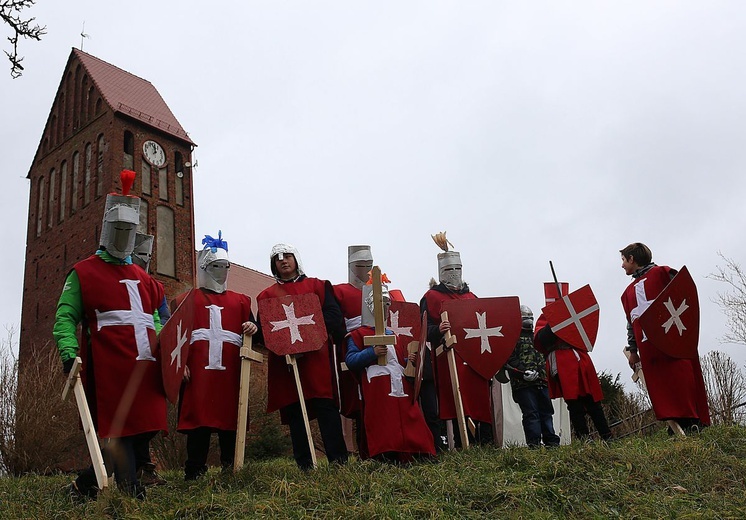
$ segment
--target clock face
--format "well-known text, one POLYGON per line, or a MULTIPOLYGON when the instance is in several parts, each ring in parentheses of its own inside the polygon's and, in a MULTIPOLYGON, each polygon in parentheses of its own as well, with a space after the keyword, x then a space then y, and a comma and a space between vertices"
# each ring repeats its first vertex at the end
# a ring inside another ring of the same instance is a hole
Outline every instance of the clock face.
POLYGON ((166 155, 163 149, 159 144, 152 140, 144 141, 143 148, 143 153, 147 161, 154 166, 159 167, 163 166, 166 162, 166 155))

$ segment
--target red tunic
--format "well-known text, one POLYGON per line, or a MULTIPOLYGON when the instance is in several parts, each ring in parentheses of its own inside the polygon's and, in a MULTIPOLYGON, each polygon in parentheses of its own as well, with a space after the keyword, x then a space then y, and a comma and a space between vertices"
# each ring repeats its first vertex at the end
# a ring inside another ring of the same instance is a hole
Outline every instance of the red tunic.
MULTIPOLYGON (((587 351, 581 348, 574 348, 562 341, 563 348, 553 349, 557 367, 557 376, 552 375, 550 356, 551 351, 546 348, 535 338, 534 345, 536 349, 547 357, 546 366, 550 398, 557 398, 561 397, 567 400, 575 400, 586 395, 590 395, 596 403, 603 399, 603 394, 595 367, 587 351)), ((543 314, 538 317, 535 328, 537 332, 547 325, 547 321, 543 314)))
MULTIPOLYGON (((304 396, 306 400, 314 398, 334 398, 330 356, 330 345, 328 340, 319 351, 307 352, 297 358, 299 373, 304 396)), ((268 351, 268 398, 267 411, 272 412, 299 401, 294 376, 284 358, 268 351)), ((326 282, 315 278, 305 278, 297 282, 275 284, 264 290, 257 296, 257 300, 282 297, 288 295, 316 293, 323 308, 324 303, 326 282)), ((283 422, 287 419, 281 414, 283 422)))
POLYGON ((648 392, 656 417, 660 420, 683 418, 697 418, 704 424, 710 424, 708 402, 699 359, 680 359, 666 355, 645 339, 637 317, 655 299, 671 280, 671 268, 666 266, 654 266, 642 276, 634 280, 626 289, 622 296, 622 303, 627 319, 632 325, 648 392), (635 288, 641 283, 644 290, 644 299, 641 293, 639 301, 635 288))
POLYGON ((157 341, 152 316, 164 299, 162 287, 139 266, 110 264, 95 255, 76 263, 74 268, 79 278, 84 311, 90 336, 90 348, 86 349, 85 387, 98 435, 103 438, 116 438, 167 429, 166 414, 166 398, 162 383, 159 353, 154 351, 157 341))
MULTIPOLYGON (((397 342, 395 349, 402 370, 399 374, 403 390, 404 396, 392 396, 392 374, 376 375, 370 370, 378 365, 368 367, 359 374, 363 398, 363 421, 368 452, 370 456, 392 452, 410 456, 414 454, 436 454, 432 434, 426 423, 421 408, 412 402, 411 397, 413 390, 412 384, 403 377, 403 363, 406 359, 406 354, 397 342)), ((351 332, 351 338, 359 348, 364 349, 364 336, 375 335, 375 329, 365 326, 351 332)))
MULTIPOLYGON (((358 379, 349 371, 342 371, 338 364, 344 361, 347 349, 345 343, 337 348, 337 370, 340 394, 340 412, 346 417, 353 418, 357 417, 362 408, 362 403, 360 399, 360 391, 358 379)), ((355 328, 350 324, 350 320, 356 320, 358 328, 361 316, 362 302, 362 290, 348 283, 333 286, 334 295, 338 302, 347 327, 348 333, 355 328)))
MULTIPOLYGON (((492 423, 492 415, 490 407, 490 390, 489 381, 484 379, 476 372, 469 367, 456 351, 457 368, 462 400, 465 415, 481 422, 492 423)), ((436 384, 438 392, 439 414, 440 419, 453 419, 457 417, 447 357, 445 353, 441 353, 433 364, 436 384)), ((440 315, 443 302, 450 299, 476 299, 477 297, 471 292, 460 294, 453 292, 444 293, 430 289, 424 296, 426 302, 429 318, 435 323, 440 324, 441 320, 440 315)), ((437 346, 433 344, 433 355, 437 346)))
POLYGON ((181 431, 204 427, 236 431, 240 380, 241 359, 239 353, 242 342, 242 324, 251 318, 251 301, 248 296, 231 291, 217 293, 197 288, 193 293, 194 303, 193 330, 187 363, 190 373, 190 380, 184 384, 180 398, 180 411, 177 429, 181 431), (211 350, 210 334, 214 337, 211 350))

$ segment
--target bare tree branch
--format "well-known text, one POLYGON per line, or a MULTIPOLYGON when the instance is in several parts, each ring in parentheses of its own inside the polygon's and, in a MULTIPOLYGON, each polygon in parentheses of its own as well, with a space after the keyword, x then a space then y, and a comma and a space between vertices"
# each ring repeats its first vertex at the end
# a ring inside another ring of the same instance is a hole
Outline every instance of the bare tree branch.
POLYGON ((738 263, 718 252, 719 256, 724 260, 725 266, 716 266, 716 272, 708 275, 710 279, 725 283, 728 288, 723 292, 719 292, 714 301, 716 302, 726 316, 730 332, 723 336, 722 341, 728 343, 746 344, 746 273, 738 263))
POLYGON ((21 11, 35 4, 36 0, 2 0, 0 3, 0 17, 4 23, 8 25, 14 34, 7 38, 12 46, 12 52, 4 51, 6 55, 11 63, 11 77, 15 79, 21 76, 24 69, 22 65, 23 57, 19 57, 18 52, 18 43, 20 38, 32 39, 40 41, 42 36, 46 33, 46 26, 41 26, 37 24, 32 25, 35 19, 32 17, 24 20, 21 16, 21 11))

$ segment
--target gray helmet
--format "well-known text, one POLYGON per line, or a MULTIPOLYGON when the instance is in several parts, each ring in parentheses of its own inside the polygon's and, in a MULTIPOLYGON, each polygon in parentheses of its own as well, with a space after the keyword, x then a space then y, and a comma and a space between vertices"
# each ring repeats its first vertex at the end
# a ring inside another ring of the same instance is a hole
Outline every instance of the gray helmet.
POLYGON ((352 245, 348 247, 348 283, 360 289, 368 280, 368 274, 373 266, 373 258, 371 253, 371 249, 369 245, 352 245))
POLYGON ((139 216, 140 198, 126 195, 108 194, 106 200, 106 204, 101 231, 100 244, 111 256, 123 260, 132 254, 135 244, 136 229, 139 223, 139 216))
POLYGON ((522 330, 533 330, 533 325, 534 319, 532 310, 526 305, 521 305, 520 308, 522 324, 522 330))

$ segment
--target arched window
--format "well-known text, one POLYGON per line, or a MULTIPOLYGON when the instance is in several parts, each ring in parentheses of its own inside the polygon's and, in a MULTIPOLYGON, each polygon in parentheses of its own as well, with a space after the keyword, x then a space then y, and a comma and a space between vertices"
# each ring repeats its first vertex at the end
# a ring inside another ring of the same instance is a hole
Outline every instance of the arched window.
POLYGON ((50 172, 49 179, 48 203, 47 214, 47 225, 50 229, 54 223, 54 215, 56 214, 55 203, 55 192, 56 172, 53 167, 50 172))
POLYGON ((142 190, 142 194, 147 195, 151 195, 151 169, 150 164, 143 159, 141 163, 142 190))
POLYGON ((131 131, 124 131, 124 146, 123 169, 134 170, 134 137, 131 131))
POLYGON ((104 161, 105 142, 103 134, 98 136, 97 145, 97 161, 96 196, 97 198, 101 196, 103 192, 104 161))
POLYGON ((95 106, 95 115, 97 116, 102 112, 103 106, 102 100, 99 96, 99 98, 97 98, 95 106))
POLYGON ((71 205, 70 203, 71 210, 71 214, 74 214, 77 210, 79 197, 79 193, 78 189, 79 183, 80 155, 76 150, 73 155, 72 175, 71 182, 71 205))
POLYGON ((138 226, 137 231, 143 234, 151 234, 148 227, 149 221, 148 211, 149 207, 148 203, 146 199, 140 198, 139 219, 140 221, 138 226))
POLYGON ((83 196, 83 207, 87 206, 90 202, 90 193, 91 173, 92 151, 92 147, 90 143, 87 143, 85 147, 84 179, 83 196))
POLYGON ((43 225, 43 210, 45 202, 45 180, 43 176, 39 178, 38 182, 37 195, 37 211, 36 234, 37 237, 41 236, 43 225))
POLYGON ((49 133, 51 137, 50 141, 51 143, 51 147, 54 148, 58 142, 57 133, 57 117, 54 113, 51 118, 50 124, 49 133))
POLYGON ((174 167, 176 177, 175 178, 175 200, 178 205, 182 206, 184 205, 183 182, 185 171, 182 154, 176 150, 175 154, 174 167))
POLYGON ((167 206, 159 205, 156 212, 157 224, 157 259, 156 257, 157 265, 157 273, 172 277, 176 277, 175 260, 175 240, 174 213, 172 209, 167 206))
POLYGON ((81 100, 82 95, 81 91, 80 78, 82 68, 80 64, 76 68, 74 82, 74 90, 73 119, 73 131, 76 131, 80 126, 81 100))
POLYGON ((68 134, 68 130, 67 126, 68 120, 68 116, 66 106, 67 102, 65 90, 60 93, 60 102, 59 107, 61 127, 61 132, 60 137, 62 142, 65 140, 68 134))
POLYGON ((68 166, 66 161, 62 161, 60 169, 60 188, 59 211, 59 222, 63 222, 65 218, 67 198, 67 170, 68 166))
POLYGON ((84 75, 82 80, 81 91, 81 123, 84 124, 88 121, 89 115, 88 110, 88 93, 89 89, 88 84, 88 76, 84 75))
POLYGON ((169 200, 168 189, 168 177, 167 173, 168 169, 166 165, 158 170, 159 180, 159 196, 160 200, 167 201, 169 200))
POLYGON ((87 110, 86 119, 89 120, 93 118, 95 114, 94 110, 95 94, 95 90, 93 86, 91 86, 88 91, 87 98, 87 110))

